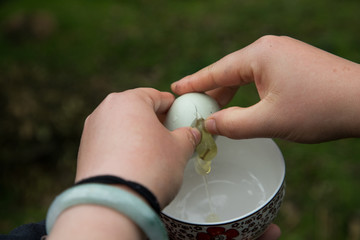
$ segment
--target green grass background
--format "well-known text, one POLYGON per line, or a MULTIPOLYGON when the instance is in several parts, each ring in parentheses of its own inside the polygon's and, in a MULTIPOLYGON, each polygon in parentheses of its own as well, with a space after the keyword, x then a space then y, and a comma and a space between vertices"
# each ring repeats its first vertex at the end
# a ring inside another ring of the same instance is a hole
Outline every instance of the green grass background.
MULTIPOLYGON (((108 93, 141 86, 145 86, 170 91, 169 84, 208 65, 222 57, 247 45, 266 34, 287 35, 296 38, 353 61, 360 62, 360 2, 356 0, 337 1, 333 0, 240 0, 176 1, 106 0, 100 1, 90 0, 60 1, 0 0, 0 189, 0 233, 6 233, 17 225, 43 219, 54 196, 70 185, 74 178, 77 150, 84 120, 108 93)), ((299 144, 276 140, 284 154, 287 166, 287 193, 276 223, 281 226, 283 233, 282 239, 360 239, 359 177, 360 167, 360 142, 357 138, 312 145, 299 144)), ((242 87, 230 105, 248 106, 259 100, 254 85, 242 87)))

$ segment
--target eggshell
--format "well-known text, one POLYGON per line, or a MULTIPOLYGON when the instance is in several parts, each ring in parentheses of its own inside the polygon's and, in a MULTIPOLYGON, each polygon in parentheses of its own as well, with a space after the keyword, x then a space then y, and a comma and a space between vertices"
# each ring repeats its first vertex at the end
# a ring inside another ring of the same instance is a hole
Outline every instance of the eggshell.
POLYGON ((174 130, 181 127, 191 126, 194 121, 198 116, 205 119, 213 113, 220 110, 219 106, 215 100, 211 97, 205 94, 201 93, 187 93, 177 98, 174 102, 169 110, 164 125, 170 130, 174 130))

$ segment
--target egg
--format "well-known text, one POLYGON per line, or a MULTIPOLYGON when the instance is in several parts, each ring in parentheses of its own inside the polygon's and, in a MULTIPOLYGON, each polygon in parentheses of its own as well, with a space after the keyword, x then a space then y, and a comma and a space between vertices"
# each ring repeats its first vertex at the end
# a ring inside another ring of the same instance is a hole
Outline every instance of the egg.
POLYGON ((164 125, 171 131, 181 127, 187 127, 193 124, 195 119, 199 118, 203 118, 205 119, 212 114, 220 110, 219 106, 216 101, 216 100, 209 96, 203 93, 188 93, 179 97, 174 101, 167 114, 166 121, 165 119, 164 125))

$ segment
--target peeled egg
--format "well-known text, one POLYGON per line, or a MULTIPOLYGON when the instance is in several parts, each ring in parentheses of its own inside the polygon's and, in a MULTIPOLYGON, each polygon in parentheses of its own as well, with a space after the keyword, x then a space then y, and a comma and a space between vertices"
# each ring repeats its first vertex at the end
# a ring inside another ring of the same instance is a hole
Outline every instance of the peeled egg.
POLYGON ((195 119, 201 118, 205 119, 213 113, 220 110, 219 106, 215 100, 211 97, 203 93, 187 93, 177 98, 172 105, 168 112, 164 125, 171 131, 181 127, 188 127, 193 124, 195 119))

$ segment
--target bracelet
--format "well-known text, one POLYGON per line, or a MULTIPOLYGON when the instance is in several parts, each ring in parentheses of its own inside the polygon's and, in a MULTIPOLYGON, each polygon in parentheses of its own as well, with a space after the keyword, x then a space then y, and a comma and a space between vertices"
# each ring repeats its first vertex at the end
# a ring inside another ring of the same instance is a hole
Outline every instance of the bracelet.
POLYGON ((114 184, 121 184, 126 186, 130 188, 136 192, 144 198, 159 216, 160 214, 160 206, 156 197, 144 186, 132 181, 128 181, 118 177, 110 175, 99 175, 101 176, 96 176, 84 179, 74 184, 78 185, 86 183, 93 183, 114 184))
POLYGON ((150 240, 168 239, 166 230, 160 218, 144 201, 125 190, 112 186, 102 184, 90 183, 87 184, 75 186, 65 191, 56 198, 49 208, 46 219, 46 230, 49 235, 55 222, 59 215, 65 210, 73 206, 83 204, 96 204, 111 208, 127 216, 141 228, 150 240))

